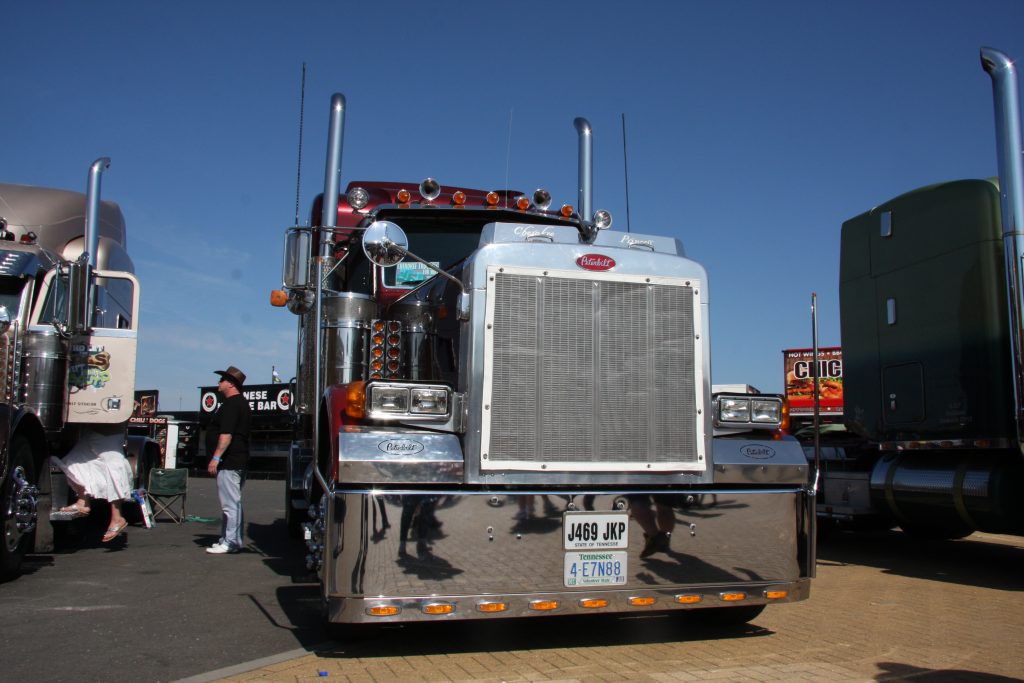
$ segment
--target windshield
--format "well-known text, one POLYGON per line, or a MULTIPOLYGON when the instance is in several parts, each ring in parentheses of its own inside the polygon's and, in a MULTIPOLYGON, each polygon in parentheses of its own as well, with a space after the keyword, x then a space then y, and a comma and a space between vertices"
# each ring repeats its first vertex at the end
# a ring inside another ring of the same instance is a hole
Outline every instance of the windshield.
POLYGON ((21 278, 11 277, 0 278, 0 305, 6 307, 11 320, 16 320, 18 317, 21 299, 25 281, 21 278))
MULTIPOLYGON (((482 226, 423 225, 414 223, 402 226, 408 235, 409 243, 409 250, 436 268, 446 270, 468 256, 478 248, 482 226)), ((383 270, 384 285, 388 287, 415 287, 424 281, 435 276, 435 271, 422 263, 407 257, 393 267, 383 270)))

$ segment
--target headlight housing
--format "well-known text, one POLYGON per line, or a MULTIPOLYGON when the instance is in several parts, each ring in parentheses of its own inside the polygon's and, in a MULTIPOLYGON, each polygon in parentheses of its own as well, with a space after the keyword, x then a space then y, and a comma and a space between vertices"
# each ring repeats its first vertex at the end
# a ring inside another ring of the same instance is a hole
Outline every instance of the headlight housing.
POLYGON ((741 395, 719 394, 714 397, 714 427, 741 429, 758 429, 775 430, 780 428, 784 418, 783 400, 780 396, 762 395, 741 395))
POLYGON ((388 382, 372 381, 366 385, 366 395, 367 417, 374 420, 447 420, 451 414, 452 392, 446 385, 430 385, 401 382, 388 382))

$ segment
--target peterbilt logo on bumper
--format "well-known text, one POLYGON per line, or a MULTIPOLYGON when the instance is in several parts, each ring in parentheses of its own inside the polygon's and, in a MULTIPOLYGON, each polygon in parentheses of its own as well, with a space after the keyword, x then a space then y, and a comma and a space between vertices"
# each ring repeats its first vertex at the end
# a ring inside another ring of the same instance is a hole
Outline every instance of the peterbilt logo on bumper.
POLYGON ((739 450, 741 454, 749 458, 758 459, 768 459, 772 458, 776 455, 776 451, 769 446, 757 444, 749 444, 740 448, 739 450))
POLYGON ((381 442, 377 446, 380 451, 391 454, 411 455, 420 453, 424 450, 424 446, 420 442, 409 439, 393 439, 381 442))
POLYGON ((616 263, 614 259, 600 254, 585 254, 576 259, 576 264, 581 268, 593 271, 606 271, 615 267, 616 263))

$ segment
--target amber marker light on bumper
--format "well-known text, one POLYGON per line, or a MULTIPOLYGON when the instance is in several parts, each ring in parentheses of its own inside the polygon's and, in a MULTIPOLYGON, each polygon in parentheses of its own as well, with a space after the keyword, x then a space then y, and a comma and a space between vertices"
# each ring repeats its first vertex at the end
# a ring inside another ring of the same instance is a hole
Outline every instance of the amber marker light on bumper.
POLYGON ((656 603, 656 599, 653 597, 632 597, 628 599, 628 603, 632 606, 650 606, 656 603))
POLYGON ((682 604, 694 604, 702 602, 703 599, 701 595, 695 594, 683 594, 675 596, 675 602, 682 604))
POLYGON ((537 611, 549 611, 557 609, 559 605, 558 601, 550 600, 537 600, 529 603, 529 609, 537 611))
POLYGON ((477 604, 477 611, 484 613, 498 613, 507 611, 508 607, 508 604, 504 602, 485 602, 477 604))
POLYGON ((371 616, 381 617, 397 615, 400 612, 400 608, 396 606, 374 606, 366 609, 366 613, 371 616))
POLYGON ((747 596, 745 592, 726 592, 719 595, 721 600, 728 602, 733 602, 745 600, 747 596))
POLYGON ((422 612, 431 615, 444 615, 454 613, 455 609, 454 605, 449 603, 433 603, 422 606, 422 612))
POLYGON ((784 599, 788 597, 788 590, 767 590, 763 592, 765 598, 771 600, 777 600, 784 599))
POLYGON ((608 606, 608 601, 605 599, 581 599, 579 602, 579 606, 583 608, 590 609, 603 608, 608 606))

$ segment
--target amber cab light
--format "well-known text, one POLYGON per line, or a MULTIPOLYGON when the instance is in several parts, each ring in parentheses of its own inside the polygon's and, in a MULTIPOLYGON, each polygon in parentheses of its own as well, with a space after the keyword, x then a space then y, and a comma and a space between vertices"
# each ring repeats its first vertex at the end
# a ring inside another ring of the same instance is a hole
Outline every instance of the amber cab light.
POLYGON ((571 218, 574 212, 573 206, 569 204, 566 204, 561 207, 560 212, 561 215, 566 218, 571 218))
POLYGON ((407 189, 402 189, 397 192, 396 197, 399 204, 408 204, 411 199, 411 194, 407 189))
POLYGON ((464 205, 466 201, 466 196, 465 192, 461 191, 456 191, 452 197, 452 204, 459 206, 464 205))
POLYGON ((345 398, 345 414, 354 419, 363 419, 365 416, 365 404, 366 400, 365 389, 365 382, 361 381, 356 381, 349 384, 346 389, 345 398))
POLYGON ((515 205, 519 210, 524 211, 528 210, 530 206, 530 200, 524 196, 519 196, 515 201, 515 205))
POLYGON ((270 302, 273 307, 282 307, 286 305, 288 300, 288 294, 282 290, 272 290, 270 296, 270 302))
POLYGON ((489 191, 485 197, 485 201, 488 206, 493 207, 497 206, 499 201, 499 194, 494 191, 489 191))

